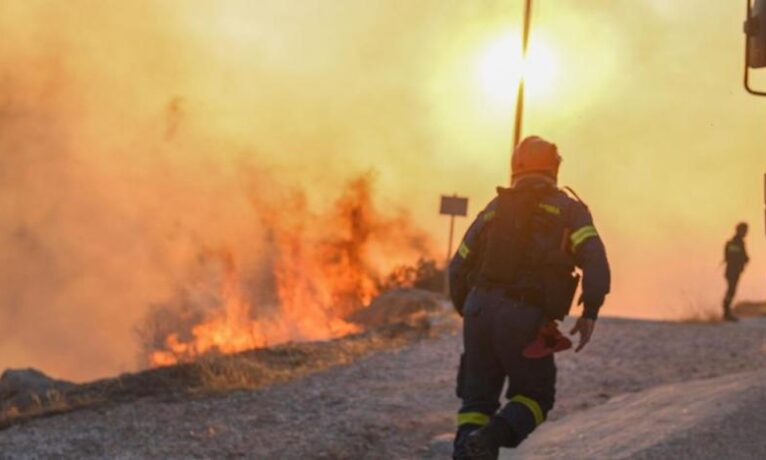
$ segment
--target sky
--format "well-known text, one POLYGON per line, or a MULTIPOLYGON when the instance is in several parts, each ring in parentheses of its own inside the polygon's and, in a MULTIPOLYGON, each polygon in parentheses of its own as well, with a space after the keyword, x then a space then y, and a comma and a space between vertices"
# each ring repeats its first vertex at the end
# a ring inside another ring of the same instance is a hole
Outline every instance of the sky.
MULTIPOLYGON (((486 58, 498 45, 519 33, 522 1, 388 0, 183 1, 103 1, 1 0, 0 5, 0 183, 0 367, 36 366, 62 377, 85 379, 136 368, 136 330, 150 308, 176 295, 201 247, 226 247, 253 258, 252 202, 264 200, 277 207, 299 192, 317 214, 331 207, 349 180, 369 173, 380 211, 405 216, 432 236, 435 257, 445 257, 448 221, 437 213, 440 194, 467 195, 472 217, 493 197, 495 186, 507 184, 514 102, 486 84, 486 58)), ((751 97, 742 89, 743 7, 722 2, 640 0, 538 0, 533 11, 532 62, 544 54, 543 65, 530 69, 524 131, 555 141, 564 159, 559 182, 573 187, 591 208, 613 267, 613 288, 602 314, 648 318, 684 318, 718 311, 725 286, 721 264, 723 246, 740 220, 752 224, 748 244, 752 260, 740 284, 739 299, 764 299, 766 268, 763 175, 766 170, 766 98, 751 97)), ((457 234, 464 232, 469 219, 458 219, 457 234)))

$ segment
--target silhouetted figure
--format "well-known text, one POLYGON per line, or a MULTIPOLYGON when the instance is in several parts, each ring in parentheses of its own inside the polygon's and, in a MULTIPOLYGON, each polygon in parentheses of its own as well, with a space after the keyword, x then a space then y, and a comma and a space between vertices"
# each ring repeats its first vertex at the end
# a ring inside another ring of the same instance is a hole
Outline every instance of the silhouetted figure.
POLYGON ((726 265, 725 276, 727 283, 727 289, 723 303, 724 314, 723 319, 729 321, 737 321, 737 317, 733 315, 731 308, 731 304, 734 297, 739 280, 741 274, 749 260, 746 250, 744 239, 748 230, 748 224, 743 222, 737 225, 735 236, 726 243, 724 256, 726 265))

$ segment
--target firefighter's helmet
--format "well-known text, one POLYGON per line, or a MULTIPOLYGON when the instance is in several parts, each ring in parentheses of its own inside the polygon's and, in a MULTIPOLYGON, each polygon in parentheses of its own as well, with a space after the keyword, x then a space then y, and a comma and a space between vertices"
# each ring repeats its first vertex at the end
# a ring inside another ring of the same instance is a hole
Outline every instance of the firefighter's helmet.
POLYGON ((561 161, 561 158, 558 152, 557 146, 537 136, 530 136, 521 141, 515 149, 512 156, 512 176, 514 179, 527 174, 543 174, 556 179, 561 161))

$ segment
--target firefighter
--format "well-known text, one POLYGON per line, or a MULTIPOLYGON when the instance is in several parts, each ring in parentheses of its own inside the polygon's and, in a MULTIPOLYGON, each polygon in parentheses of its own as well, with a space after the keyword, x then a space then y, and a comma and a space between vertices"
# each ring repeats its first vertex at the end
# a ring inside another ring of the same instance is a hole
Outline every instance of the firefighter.
POLYGON ((610 287, 610 272, 605 250, 588 209, 570 189, 571 196, 557 187, 557 175, 561 159, 556 146, 535 135, 523 140, 512 154, 512 184, 510 188, 497 188, 497 195, 471 224, 449 267, 450 293, 454 306, 463 319, 464 352, 461 357, 458 374, 457 393, 462 402, 457 418, 458 427, 454 443, 453 459, 497 459, 500 447, 516 447, 544 420, 554 404, 556 371, 553 353, 572 344, 557 330, 555 321, 568 314, 579 280, 574 267, 582 269, 583 283, 580 303, 584 304, 583 313, 570 333, 579 335, 578 352, 590 341, 600 308, 610 287), (508 382, 506 394, 508 402, 500 409, 501 392, 506 378, 508 382))
POLYGON ((744 269, 745 265, 750 261, 746 251, 744 239, 748 231, 748 223, 741 222, 736 227, 735 234, 733 238, 728 241, 725 246, 724 256, 726 265, 725 276, 727 283, 727 290, 724 298, 723 305, 724 312, 723 319, 727 321, 736 321, 739 319, 731 312, 731 304, 734 297, 741 273, 744 269))

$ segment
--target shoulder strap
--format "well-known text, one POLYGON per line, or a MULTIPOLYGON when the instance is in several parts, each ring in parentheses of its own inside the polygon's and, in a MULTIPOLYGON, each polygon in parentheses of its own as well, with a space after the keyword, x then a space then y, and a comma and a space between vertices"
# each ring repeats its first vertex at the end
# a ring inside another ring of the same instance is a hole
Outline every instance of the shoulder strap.
POLYGON ((570 196, 578 202, 580 203, 587 208, 589 207, 587 205, 572 188, 568 186, 564 186, 561 190, 567 191, 570 196))

